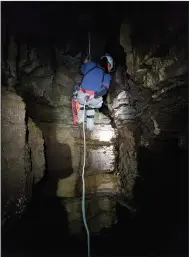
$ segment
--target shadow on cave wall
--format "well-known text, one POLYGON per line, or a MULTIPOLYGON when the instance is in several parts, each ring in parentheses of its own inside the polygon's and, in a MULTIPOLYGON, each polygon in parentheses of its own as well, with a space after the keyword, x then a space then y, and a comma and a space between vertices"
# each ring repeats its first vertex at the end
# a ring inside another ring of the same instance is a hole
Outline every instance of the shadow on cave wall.
POLYGON ((125 242, 127 242, 127 253, 133 255, 143 255, 154 254, 158 256, 162 254, 178 255, 183 254, 187 254, 188 250, 187 229, 188 225, 187 204, 187 196, 188 156, 188 150, 183 150, 179 149, 177 140, 162 141, 157 138, 154 142, 153 147, 149 148, 143 147, 139 147, 138 152, 138 166, 139 176, 134 187, 134 203, 137 209, 136 215, 133 215, 123 207, 117 204, 118 225, 113 228, 116 235, 122 234, 125 237, 119 237, 117 244, 119 247, 115 254, 123 253, 125 242))
MULTIPOLYGON (((178 248, 185 252, 185 238, 186 216, 183 217, 186 187, 181 186, 187 182, 186 167, 186 153, 181 153, 173 144, 158 153, 152 149, 140 148, 138 153, 139 159, 138 161, 141 178, 136 184, 135 189, 135 198, 139 207, 139 211, 138 216, 134 218, 132 224, 129 213, 125 214, 124 210, 118 209, 118 215, 120 219, 120 228, 116 232, 117 237, 122 238, 118 244, 125 253, 125 244, 131 242, 136 242, 135 246, 131 245, 126 247, 132 249, 140 244, 138 252, 141 256, 141 249, 149 249, 147 248, 159 249, 159 245, 167 250, 178 248), (177 243, 183 241, 179 247, 177 243), (122 230, 123 236, 119 236, 122 230)), ((45 141, 47 166, 46 167, 46 174, 44 178, 34 189, 34 193, 32 201, 22 222, 22 227, 20 227, 12 235, 12 243, 17 247, 20 240, 19 246, 21 251, 25 244, 24 252, 28 247, 36 249, 40 247, 48 250, 52 248, 53 253, 56 249, 65 247, 65 238, 68 232, 67 229, 68 224, 66 211, 60 205, 59 200, 55 195, 58 179, 62 174, 62 170, 64 170, 65 177, 72 173, 72 163, 70 150, 68 145, 59 143, 56 137, 56 131, 51 130, 51 138, 46 137, 42 128, 38 120, 33 120, 43 133, 45 141), (45 192, 55 196, 45 197, 45 192), (48 186, 48 181, 52 182, 48 186)), ((119 37, 114 42, 114 38, 110 39, 111 43, 105 48, 115 59, 118 64, 120 55, 121 62, 125 64, 125 60, 121 51, 117 54, 118 45, 116 41, 119 37)), ((104 38, 100 41, 97 37, 92 43, 92 48, 95 48, 94 58, 101 56, 104 48, 104 38), (95 47, 103 43, 103 48, 95 47)), ((70 55, 78 53, 76 43, 73 51, 71 47, 70 55)), ((85 39, 80 42, 80 47, 84 42, 87 46, 87 36, 85 39)), ((59 36, 60 28, 56 28, 55 34, 59 36)), ((64 39, 68 34, 62 33, 64 39)), ((26 105, 28 110, 29 107, 25 98, 26 105)), ((41 32, 39 28, 39 37, 41 32)), ((18 15, 20 14, 14 11, 18 15)))
MULTIPOLYGON (((42 254, 45 251, 54 253, 60 250, 62 243, 62 241, 69 237, 67 212, 61 202, 60 204, 61 199, 56 196, 56 193, 58 184, 58 180, 67 177, 73 173, 71 151, 68 145, 57 141, 56 132, 56 128, 48 132, 41 127, 39 120, 32 119, 35 124, 42 132, 44 140, 46 166, 45 175, 40 182, 33 186, 33 193, 32 198, 25 212, 20 221, 13 225, 7 233, 3 235, 2 246, 3 254, 19 254, 25 252, 26 256, 32 253, 35 257, 39 253, 41 248, 42 254)), ((22 96, 26 104, 26 109, 30 117, 30 111, 31 111, 27 100, 22 96)))
MULTIPOLYGON (((53 252, 62 250, 62 242, 66 242, 69 237, 68 228, 68 219, 66 211, 62 205, 60 205, 60 199, 56 197, 57 183, 59 179, 71 175, 73 171, 72 165, 71 152, 68 145, 58 142, 56 132, 56 128, 51 128, 49 132, 47 126, 45 129, 41 124, 38 114, 41 110, 32 110, 33 107, 29 104, 35 100, 31 99, 31 95, 25 95, 16 85, 17 94, 21 96, 25 102, 28 115, 43 134, 45 150, 46 167, 45 176, 38 184, 33 187, 33 194, 32 199, 26 211, 21 220, 3 240, 3 244, 4 252, 11 253, 25 251, 27 256, 31 251, 36 252, 39 247, 44 254, 44 250, 47 252, 51 251, 53 252)), ((98 60, 104 53, 106 35, 99 36, 92 31, 93 40, 91 46, 92 55, 94 60, 98 60)), ((78 53, 79 46, 77 46, 70 44, 68 53, 71 55, 78 53)), ((64 246, 64 254, 67 247, 69 248, 68 244, 67 246, 64 246)), ((56 120, 56 117, 51 117, 52 120, 56 120)), ((35 45, 35 41, 30 43, 35 45)), ((113 55, 117 55, 116 51, 113 55)), ((47 58, 48 55, 43 54, 47 58)))
POLYGON ((134 193, 134 197, 139 210, 138 214, 135 220, 135 227, 138 231, 138 241, 144 242, 147 241, 149 246, 149 250, 154 253, 154 249, 157 250, 156 254, 173 254, 177 253, 182 254, 187 254, 187 199, 187 157, 188 153, 187 150, 182 151, 178 147, 177 140, 163 141, 156 139, 153 145, 153 148, 149 149, 141 146, 138 151, 138 168, 140 177, 135 184, 134 193))
POLYGON ((52 130, 48 133, 51 135, 44 135, 44 132, 40 125, 39 126, 44 136, 46 166, 47 170, 43 181, 44 185, 47 183, 47 189, 44 189, 44 191, 47 190, 44 194, 51 195, 56 195, 57 185, 59 180, 68 177, 73 173, 72 162, 71 152, 70 147, 66 144, 62 144, 58 142, 56 136, 56 132, 52 130))

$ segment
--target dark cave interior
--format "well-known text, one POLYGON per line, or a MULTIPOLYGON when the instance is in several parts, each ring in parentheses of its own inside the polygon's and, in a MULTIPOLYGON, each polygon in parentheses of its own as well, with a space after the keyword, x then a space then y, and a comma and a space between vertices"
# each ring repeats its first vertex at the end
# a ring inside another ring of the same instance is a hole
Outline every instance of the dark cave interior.
MULTIPOLYGON (((177 36, 174 40, 175 44, 181 44, 188 49, 188 43, 182 35, 188 34, 188 4, 184 2, 45 2, 14 2, 2 2, 2 62, 7 60, 7 32, 14 34, 17 44, 26 43, 30 46, 39 49, 43 49, 43 54, 39 57, 46 62, 51 62, 56 73, 56 65, 53 66, 54 58, 53 46, 65 50, 66 54, 74 57, 80 53, 83 55, 87 53, 88 45, 88 34, 90 30, 91 40, 91 57, 95 62, 106 52, 113 56, 116 66, 126 65, 126 53, 120 43, 120 26, 125 18, 132 26, 131 38, 134 47, 144 52, 150 45, 157 45, 155 55, 166 55, 174 38, 168 36, 167 26, 177 30, 177 36), (177 28, 178 20, 181 25, 177 28)), ((111 229, 104 229, 99 235, 91 237, 91 250, 92 256, 107 256, 166 255, 183 256, 187 255, 188 212, 187 211, 188 151, 187 147, 183 149, 178 148, 178 140, 173 137, 166 137, 162 131, 154 140, 150 149, 140 146, 137 151, 138 170, 140 177, 136 179, 133 191, 134 201, 137 211, 134 215, 125 208, 117 203, 116 210, 118 221, 111 229)), ((41 193, 46 177, 33 187, 32 198, 27 209, 19 221, 13 221, 9 228, 2 229, 2 256, 69 256, 74 255, 87 256, 87 250, 86 237, 77 238, 68 234, 68 224, 66 211, 60 206, 58 197, 44 197, 41 193)), ((57 172, 63 158, 70 158, 64 156, 66 147, 54 142, 58 154, 54 160, 57 164, 57 172)), ((183 107, 176 120, 184 130, 188 126, 187 117, 187 107, 183 107)), ((32 106, 27 108, 32 114, 32 106)), ((50 169, 46 163, 46 173, 50 169)))

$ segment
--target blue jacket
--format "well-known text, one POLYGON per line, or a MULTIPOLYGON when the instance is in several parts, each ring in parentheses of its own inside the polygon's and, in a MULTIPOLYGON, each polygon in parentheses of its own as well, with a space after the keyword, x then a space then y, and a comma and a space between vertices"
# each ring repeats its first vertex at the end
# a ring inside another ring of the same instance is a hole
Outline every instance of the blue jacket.
POLYGON ((82 88, 88 90, 92 90, 96 91, 96 96, 99 92, 99 96, 97 97, 104 95, 108 91, 111 80, 111 78, 110 74, 104 73, 104 69, 99 66, 94 62, 90 61, 82 65, 81 70, 82 74, 84 75, 83 79, 81 83, 82 88))

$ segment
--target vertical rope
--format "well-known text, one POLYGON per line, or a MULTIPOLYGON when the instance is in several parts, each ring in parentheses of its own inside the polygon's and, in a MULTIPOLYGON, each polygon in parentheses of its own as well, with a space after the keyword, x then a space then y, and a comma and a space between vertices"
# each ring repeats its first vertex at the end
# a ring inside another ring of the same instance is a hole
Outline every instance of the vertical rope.
POLYGON ((90 38, 90 32, 88 32, 88 36, 89 46, 89 59, 91 59, 91 50, 90 43, 91 45, 90 38))
POLYGON ((82 212, 83 220, 87 234, 88 253, 88 257, 90 257, 90 233, 87 225, 86 216, 85 199, 85 181, 84 177, 85 171, 85 164, 86 152, 86 148, 85 131, 85 99, 84 102, 84 106, 83 123, 83 128, 84 148, 83 166, 82 179, 83 186, 82 203, 82 212))

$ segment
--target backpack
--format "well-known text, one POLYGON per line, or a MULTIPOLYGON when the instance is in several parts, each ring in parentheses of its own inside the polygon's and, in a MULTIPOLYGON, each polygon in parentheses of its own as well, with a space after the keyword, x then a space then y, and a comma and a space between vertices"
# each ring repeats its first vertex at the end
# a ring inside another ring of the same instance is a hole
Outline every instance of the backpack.
POLYGON ((81 81, 78 86, 81 87, 84 77, 90 72, 96 68, 98 68, 102 70, 103 70, 103 74, 101 82, 101 87, 104 79, 104 75, 105 73, 103 69, 96 64, 96 66, 90 69, 83 77, 81 81))

